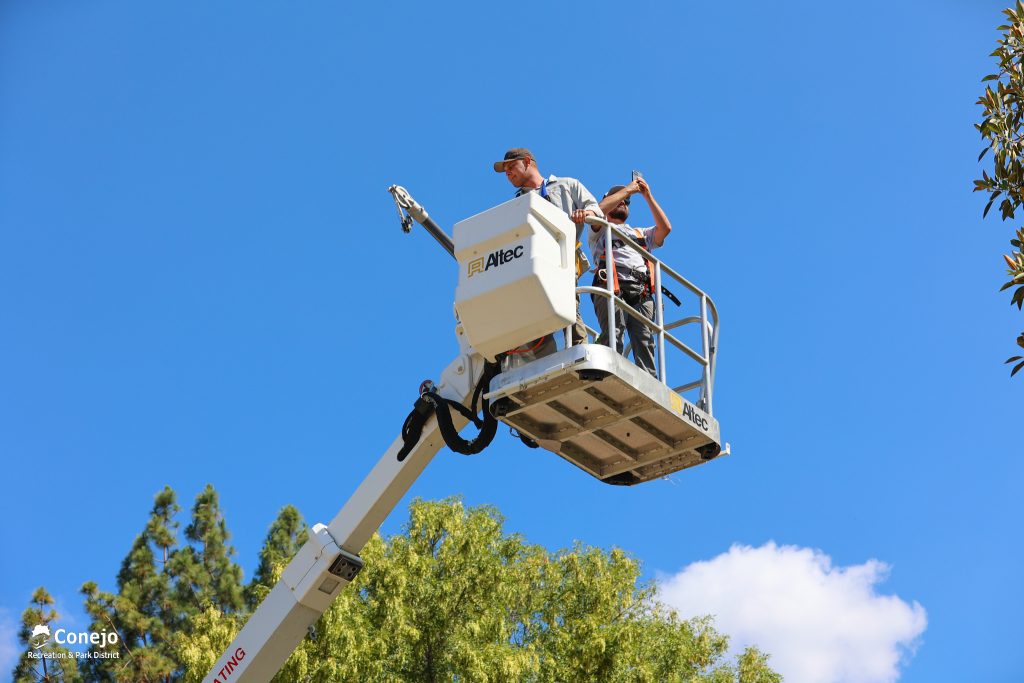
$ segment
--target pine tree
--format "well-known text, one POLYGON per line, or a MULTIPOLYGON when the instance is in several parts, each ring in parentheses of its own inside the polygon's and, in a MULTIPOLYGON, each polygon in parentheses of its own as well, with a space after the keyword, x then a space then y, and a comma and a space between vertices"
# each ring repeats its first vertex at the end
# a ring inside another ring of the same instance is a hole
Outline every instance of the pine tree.
POLYGON ((246 588, 246 602, 250 610, 254 610, 279 579, 284 568, 308 538, 308 530, 298 510, 293 505, 286 505, 281 510, 269 529, 263 546, 259 555, 259 563, 252 581, 246 588))
POLYGON ((198 494, 192 509, 192 520, 185 530, 185 537, 191 544, 177 550, 169 558, 169 567, 175 582, 174 595, 179 605, 190 615, 199 613, 211 606, 225 613, 232 613, 243 609, 244 605, 241 568, 231 560, 235 553, 234 548, 227 543, 230 537, 220 508, 218 495, 211 484, 207 484, 206 488, 198 494))
POLYGON ((175 517, 182 510, 176 501, 176 494, 168 485, 155 496, 154 505, 145 532, 156 551, 156 561, 159 566, 159 582, 154 593, 154 611, 160 618, 165 628, 172 630, 176 629, 183 623, 185 616, 183 607, 175 601, 172 592, 170 565, 170 559, 178 544, 177 531, 179 524, 175 517))
POLYGON ((67 683, 82 681, 73 653, 53 642, 52 634, 57 629, 53 622, 58 619, 58 614, 52 607, 54 601, 44 587, 39 587, 33 593, 30 607, 23 612, 19 640, 25 649, 12 674, 12 678, 15 683, 55 682, 60 681, 67 683))
POLYGON ((85 608, 93 619, 93 631, 114 629, 119 635, 121 659, 90 659, 85 667, 89 680, 104 681, 168 681, 178 666, 169 655, 167 644, 173 629, 184 620, 183 611, 174 604, 167 567, 171 550, 176 544, 177 522, 172 518, 179 510, 173 490, 167 487, 156 496, 150 518, 123 561, 117 577, 118 594, 102 592, 94 582, 84 584, 81 591, 85 597, 85 608), (159 558, 154 553, 154 545, 159 558))

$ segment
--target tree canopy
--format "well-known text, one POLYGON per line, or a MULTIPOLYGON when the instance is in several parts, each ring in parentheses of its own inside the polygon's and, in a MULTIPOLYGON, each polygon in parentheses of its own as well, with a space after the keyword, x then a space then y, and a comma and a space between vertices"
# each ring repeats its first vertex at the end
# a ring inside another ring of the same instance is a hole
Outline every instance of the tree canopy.
MULTIPOLYGON (((998 62, 998 70, 982 79, 986 85, 978 103, 984 109, 981 124, 975 124, 985 144, 978 158, 980 162, 991 151, 991 175, 987 169, 983 169, 981 178, 974 181, 974 191, 984 191, 990 196, 982 214, 986 217, 997 199, 1001 220, 1013 219, 1024 197, 1024 126, 1022 120, 1024 101, 1024 3, 1018 0, 1015 6, 1003 11, 1009 22, 999 26, 1000 35, 996 49, 991 55, 998 62)), ((1008 280, 1001 290, 1012 289, 1011 304, 1021 310, 1024 304, 1024 229, 1017 228, 1015 237, 1010 240, 1013 251, 1003 257, 1007 266, 1008 280)), ((1005 361, 1012 364, 1011 377, 1024 367, 1024 356, 1016 355, 1005 361)), ((1024 350, 1024 331, 1016 340, 1019 347, 1024 350)))
MULTIPOLYGON (((727 638, 714 629, 710 618, 683 619, 657 601, 653 584, 639 584, 640 565, 621 550, 606 551, 581 545, 554 553, 503 531, 501 516, 491 507, 467 509, 457 499, 440 502, 413 502, 404 532, 386 540, 376 534, 364 549, 365 568, 316 625, 314 635, 304 640, 274 681, 478 682, 659 681, 774 683, 782 679, 767 666, 767 656, 752 647, 733 662, 726 661, 727 638)), ((186 665, 185 681, 200 681, 243 624, 236 616, 211 609, 193 618, 193 625, 174 641, 181 661, 186 665)))
MULTIPOLYGON (((555 552, 504 531, 501 515, 491 507, 466 508, 457 498, 439 502, 414 501, 402 532, 386 539, 376 534, 362 551, 365 567, 318 622, 275 678, 279 683, 369 681, 385 683, 605 681, 609 682, 778 683, 782 678, 767 665, 768 656, 752 648, 730 659, 727 637, 716 631, 710 617, 683 618, 658 601, 654 584, 640 582, 640 564, 620 549, 605 550, 581 545, 555 552)), ((269 528, 253 580, 243 585, 241 569, 233 563, 228 531, 215 491, 209 486, 197 496, 182 544, 177 540, 177 501, 170 487, 157 494, 151 513, 117 574, 117 592, 104 592, 92 581, 81 588, 95 630, 116 630, 120 638, 120 659, 66 659, 61 670, 48 669, 49 680, 130 681, 201 681, 274 584, 309 533, 297 509, 285 505, 269 528)), ((45 590, 39 589, 25 615, 24 642, 34 625, 57 619, 45 590)), ((17 681, 39 680, 40 662, 23 657, 14 673, 17 681)))

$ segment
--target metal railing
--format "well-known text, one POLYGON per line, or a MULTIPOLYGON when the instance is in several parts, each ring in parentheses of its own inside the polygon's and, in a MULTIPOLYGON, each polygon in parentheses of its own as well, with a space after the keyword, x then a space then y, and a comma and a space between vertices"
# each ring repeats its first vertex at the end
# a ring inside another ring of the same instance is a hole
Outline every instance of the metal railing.
MULTIPOLYGON (((612 276, 605 277, 605 287, 577 286, 575 292, 605 298, 607 302, 607 340, 610 347, 615 348, 616 332, 615 308, 639 321, 655 334, 658 352, 658 379, 668 386, 665 355, 666 343, 671 343, 700 366, 700 378, 672 388, 677 394, 700 388, 700 407, 711 415, 719 324, 717 309, 709 296, 636 242, 615 225, 595 217, 587 218, 587 223, 602 228, 606 259, 613 253, 612 244, 613 235, 635 250, 651 263, 653 269, 651 287, 655 305, 655 315, 653 321, 615 294, 615 282, 612 276), (691 293, 699 300, 699 314, 666 322, 662 279, 666 275, 691 293), (697 352, 670 332, 692 324, 699 324, 701 351, 697 352)), ((565 336, 567 346, 571 345, 571 335, 567 328, 565 336)), ((628 354, 630 348, 624 348, 623 353, 628 354)), ((588 327, 588 331, 592 334, 596 331, 588 327)))

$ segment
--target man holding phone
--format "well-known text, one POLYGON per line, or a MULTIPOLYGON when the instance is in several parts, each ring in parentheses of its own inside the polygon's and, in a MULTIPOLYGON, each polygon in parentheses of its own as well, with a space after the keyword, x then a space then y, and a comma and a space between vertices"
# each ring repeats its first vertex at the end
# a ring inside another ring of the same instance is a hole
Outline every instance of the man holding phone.
MULTIPOLYGON (((649 251, 662 246, 672 227, 668 217, 653 196, 650 187, 638 171, 633 171, 633 181, 628 185, 615 185, 606 192, 599 205, 609 221, 649 251), (656 224, 646 228, 634 228, 628 225, 630 198, 639 193, 646 201, 656 224)), ((592 226, 588 233, 588 244, 597 264, 593 286, 606 287, 607 277, 616 277, 618 296, 649 319, 654 320, 653 273, 646 259, 617 236, 612 236, 612 258, 610 264, 606 258, 603 228, 592 226)), ((615 348, 620 354, 623 350, 624 332, 628 330, 635 364, 657 378, 654 352, 655 344, 652 330, 634 317, 615 309, 615 348)), ((609 345, 608 336, 607 298, 591 295, 602 333, 597 343, 609 345)))

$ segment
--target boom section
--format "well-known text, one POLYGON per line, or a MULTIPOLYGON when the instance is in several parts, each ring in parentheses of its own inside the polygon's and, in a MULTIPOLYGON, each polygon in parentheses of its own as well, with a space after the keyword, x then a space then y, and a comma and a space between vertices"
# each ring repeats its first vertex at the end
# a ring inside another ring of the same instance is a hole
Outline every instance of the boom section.
MULTIPOLYGON (((285 569, 281 577, 204 679, 204 683, 253 683, 269 681, 280 669, 308 631, 363 566, 358 554, 436 454, 445 444, 435 417, 431 416, 425 425, 420 439, 404 459, 399 462, 398 454, 404 445, 403 438, 398 437, 330 523, 314 525, 307 541, 285 569)), ((462 344, 463 353, 444 369, 437 391, 443 397, 467 405, 483 372, 484 359, 462 344)), ((457 413, 452 416, 458 430, 466 425, 467 420, 457 413)))

